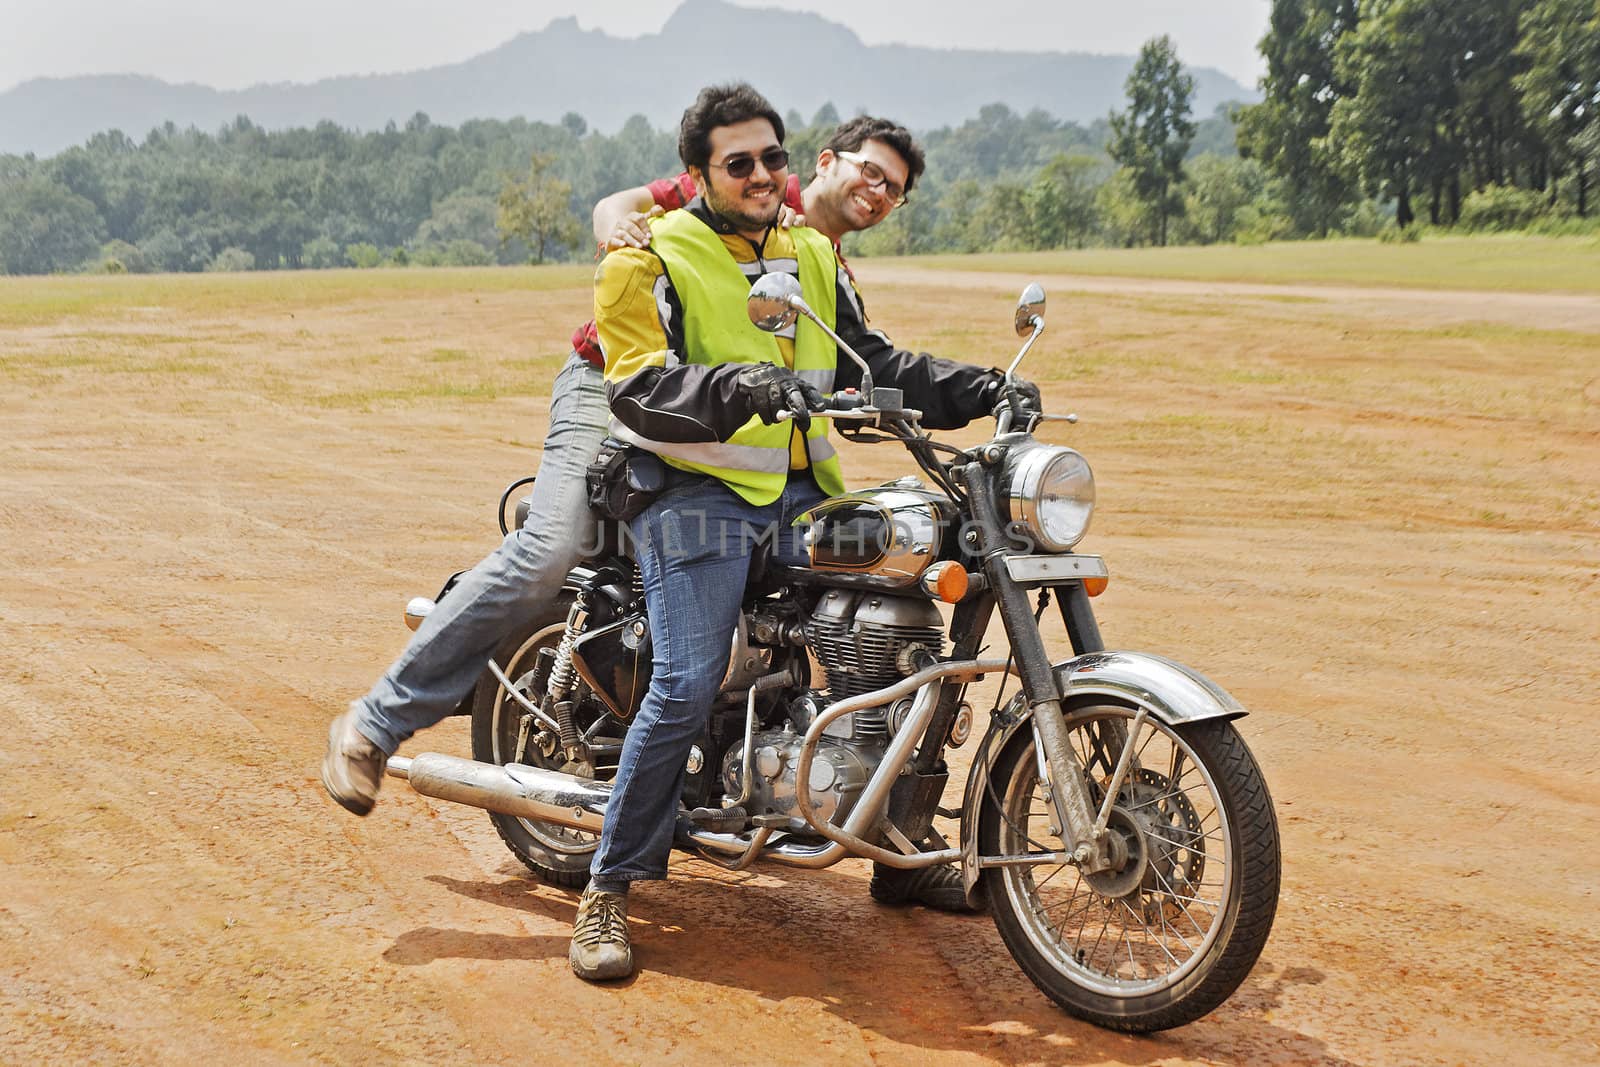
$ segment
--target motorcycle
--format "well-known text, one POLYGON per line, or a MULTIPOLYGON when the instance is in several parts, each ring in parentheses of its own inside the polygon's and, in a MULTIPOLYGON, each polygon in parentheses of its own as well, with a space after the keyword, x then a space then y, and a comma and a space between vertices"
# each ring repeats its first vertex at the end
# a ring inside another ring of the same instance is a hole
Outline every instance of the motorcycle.
MULTIPOLYGON (((777 566, 757 555, 718 698, 688 762, 675 846, 733 871, 758 862, 817 869, 857 856, 902 869, 957 863, 971 902, 984 897, 1004 943, 1030 981, 1071 1015, 1117 1031, 1150 1032, 1189 1023, 1219 1006, 1243 981, 1266 944, 1276 909, 1281 862, 1275 812, 1258 766, 1233 724, 1246 709, 1205 675, 1156 654, 1105 649, 1090 602, 1109 578, 1102 558, 1074 552, 1094 512, 1094 476, 1078 451, 1037 441, 1033 432, 1046 419, 1015 386, 1015 370, 1044 331, 1045 293, 1035 284, 1025 290, 1013 320, 1023 346, 1009 367, 992 440, 965 450, 933 438, 898 390, 872 386, 870 370, 806 305, 792 276, 768 274, 753 285, 747 307, 756 326, 775 333, 806 317, 863 368, 861 388, 834 394, 820 413, 849 441, 901 444, 923 473, 824 501, 807 515, 808 566, 777 566), (977 722, 967 687, 989 676, 1019 680, 1021 690, 991 706, 956 809, 941 806, 951 772, 944 753, 969 741, 977 722), (1052 659, 1039 625, 1053 595, 1072 656, 1052 659), (998 612, 1010 655, 981 657, 985 631, 998 612), (936 815, 957 822, 954 843, 933 824, 936 815)), ((624 735, 650 683, 651 657, 644 594, 621 524, 611 522, 567 581, 562 597, 501 644, 469 699, 474 760, 434 753, 390 759, 387 771, 423 795, 485 809, 506 846, 543 881, 574 888, 586 883, 624 735)), ((406 610, 413 629, 434 603, 419 597, 406 610)))

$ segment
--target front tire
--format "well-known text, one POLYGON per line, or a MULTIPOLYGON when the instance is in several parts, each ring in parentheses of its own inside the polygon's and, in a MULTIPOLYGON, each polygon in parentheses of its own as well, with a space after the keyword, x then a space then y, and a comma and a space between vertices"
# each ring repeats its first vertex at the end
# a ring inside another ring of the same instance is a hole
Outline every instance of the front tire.
MULTIPOLYGON (((537 820, 490 812, 489 819, 510 851, 541 880, 557 886, 576 888, 587 884, 590 861, 599 841, 596 835, 537 820)), ((499 765, 515 762, 556 769, 560 768, 560 754, 547 755, 530 743, 520 762, 515 755, 524 710, 487 668, 480 676, 472 697, 472 740, 474 760, 499 765)), ((573 597, 568 591, 505 638, 492 655, 508 679, 516 683, 533 668, 539 649, 559 645, 573 597)))
MULTIPOLYGON (((1213 1010, 1235 990, 1253 967, 1270 933, 1279 892, 1280 856, 1276 820, 1265 783, 1243 740, 1229 722, 1214 720, 1174 728, 1146 718, 1108 824, 1127 858, 1119 869, 1090 875, 1071 864, 992 867, 983 872, 996 926, 1013 957, 1038 988, 1072 1015, 1098 1025, 1127 1032, 1150 1032, 1186 1024, 1213 1010)), ((1060 837, 1050 833, 1051 815, 1040 784, 1033 731, 1023 727, 1006 745, 993 764, 979 815, 979 854, 989 856, 1068 851, 1060 837)), ((1064 723, 1098 811, 1136 712, 1127 706, 1098 704, 1072 706, 1064 723)))

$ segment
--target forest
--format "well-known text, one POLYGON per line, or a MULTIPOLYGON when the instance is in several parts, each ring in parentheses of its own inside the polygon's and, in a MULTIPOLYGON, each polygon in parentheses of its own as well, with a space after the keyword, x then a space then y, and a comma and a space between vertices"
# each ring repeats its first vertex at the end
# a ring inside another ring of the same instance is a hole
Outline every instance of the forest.
MULTIPOLYGON (((1593 0, 1274 0, 1260 50, 1266 62, 1262 103, 1192 116, 1193 81, 1165 36, 1146 43, 1126 83, 1127 107, 1089 125, 991 104, 961 124, 919 133, 929 168, 905 206, 845 246, 852 255, 887 255, 1283 240, 1345 235, 1410 240, 1426 227, 1591 232, 1591 174, 1600 143, 1600 5, 1593 0)), ((555 123, 483 119, 448 128, 420 113, 378 131, 353 131, 331 124, 268 132, 245 116, 214 132, 165 125, 137 139, 114 129, 51 157, 0 155, 0 272, 12 274, 232 270, 547 262, 590 259, 589 209, 605 193, 678 172, 674 135, 636 116, 611 135, 592 130, 576 112, 555 123)), ((810 117, 787 113, 788 143, 803 181, 839 115, 830 104, 810 117)))

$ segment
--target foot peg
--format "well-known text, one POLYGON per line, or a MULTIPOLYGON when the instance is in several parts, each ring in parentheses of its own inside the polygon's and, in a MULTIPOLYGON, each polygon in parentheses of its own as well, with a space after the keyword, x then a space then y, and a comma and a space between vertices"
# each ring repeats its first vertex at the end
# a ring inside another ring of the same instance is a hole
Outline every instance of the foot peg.
POLYGON ((699 828, 708 832, 723 833, 737 833, 747 829, 751 818, 741 805, 728 808, 716 808, 702 807, 694 809, 690 814, 690 820, 699 828))

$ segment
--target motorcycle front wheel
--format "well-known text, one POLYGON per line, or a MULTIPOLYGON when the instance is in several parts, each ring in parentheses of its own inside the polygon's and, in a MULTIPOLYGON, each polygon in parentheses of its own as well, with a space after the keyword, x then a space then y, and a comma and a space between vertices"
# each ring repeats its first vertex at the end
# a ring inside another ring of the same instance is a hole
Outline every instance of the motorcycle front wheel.
MULTIPOLYGON (((1219 1006, 1247 976, 1270 934, 1278 896, 1281 857, 1275 816, 1265 782, 1242 738, 1228 721, 1207 721, 1174 728, 1148 717, 1134 735, 1134 708, 1097 702, 1068 708, 1065 724, 1097 813, 1131 733, 1132 758, 1106 824, 1122 860, 1117 868, 1088 875, 1068 861, 988 867, 984 873, 995 923, 1011 954, 1035 985, 1070 1014, 1100 1026, 1128 1032, 1150 1032, 1187 1024, 1219 1006)), ((1007 744, 991 768, 978 826, 980 855, 997 857, 1050 854, 1063 861, 1069 849, 1055 832, 1031 729, 1024 727, 1007 744)))
MULTIPOLYGON (((590 861, 599 841, 597 835, 538 820, 492 812, 488 815, 502 841, 517 858, 544 882, 572 889, 587 884, 590 861)), ((479 677, 472 699, 472 740, 474 760, 501 765, 514 762, 560 770, 561 754, 543 751, 525 737, 522 723, 524 709, 487 668, 479 677), (518 758, 518 740, 524 741, 524 749, 518 758)), ((516 684, 533 669, 539 649, 559 645, 572 599, 570 592, 524 623, 501 643, 492 656, 507 678, 516 684)), ((592 709, 580 727, 591 724, 596 717, 592 709)), ((538 732, 536 725, 527 731, 528 736, 538 732)))

